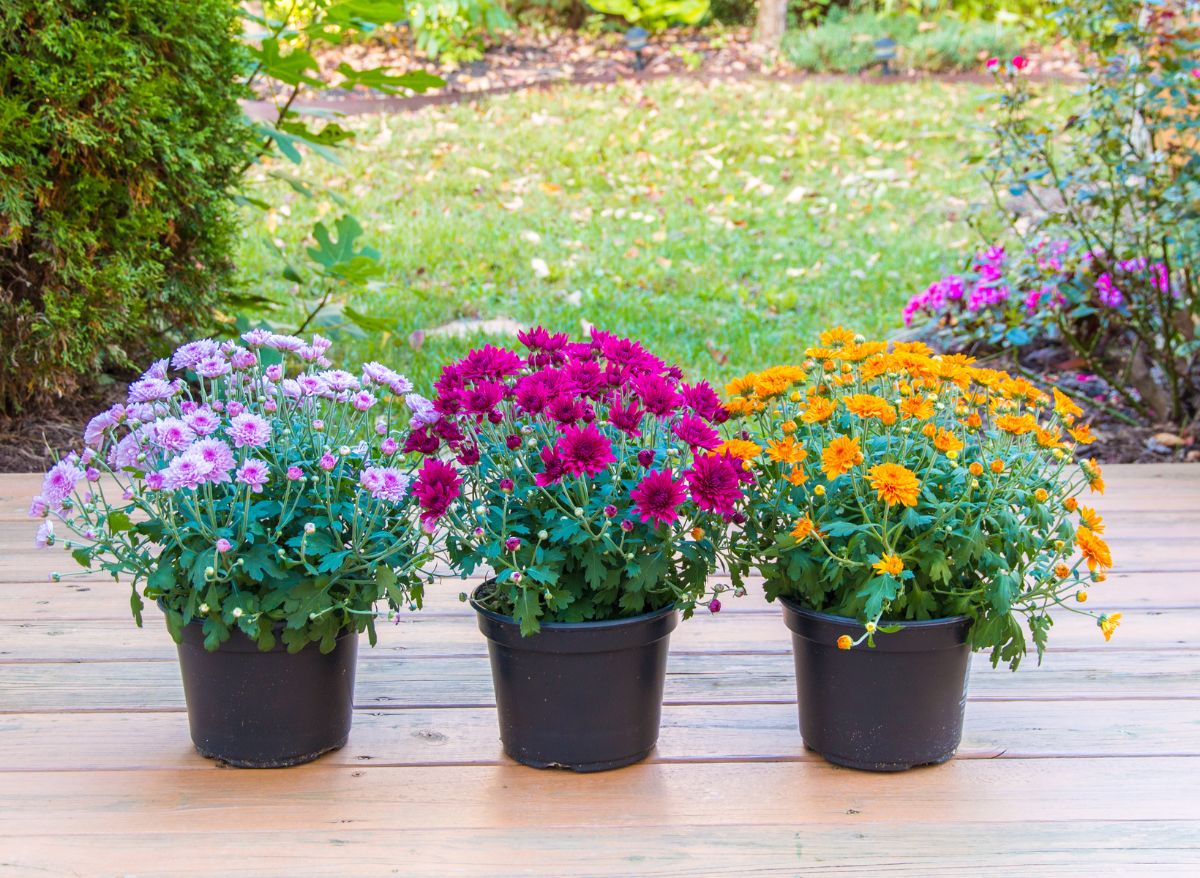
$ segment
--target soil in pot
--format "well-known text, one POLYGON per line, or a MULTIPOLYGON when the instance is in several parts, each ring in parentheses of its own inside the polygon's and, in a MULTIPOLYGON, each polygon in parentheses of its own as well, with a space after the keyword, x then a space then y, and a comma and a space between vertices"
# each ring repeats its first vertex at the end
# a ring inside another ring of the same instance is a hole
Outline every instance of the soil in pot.
POLYGON ((856 639, 863 631, 859 621, 813 611, 782 597, 785 624, 792 630, 801 735, 806 746, 835 764, 874 771, 898 771, 921 765, 943 763, 954 755, 961 740, 970 655, 966 641, 970 621, 964 617, 904 623, 900 632, 875 635, 875 648, 863 644, 850 650, 838 650, 837 638, 845 633, 856 639))
POLYGON ((670 635, 680 619, 673 606, 627 619, 580 623, 542 623, 540 633, 522 638, 517 621, 481 606, 478 599, 486 584, 471 597, 480 629, 488 641, 501 737, 505 752, 521 763, 539 768, 559 767, 581 772, 601 771, 635 763, 646 757, 657 742, 670 635))
POLYGON ((178 650, 192 740, 200 754, 238 767, 259 768, 285 767, 309 762, 346 744, 352 721, 353 695, 358 645, 358 634, 350 629, 338 637, 333 651, 323 655, 315 642, 294 653, 288 653, 280 639, 273 650, 262 653, 254 641, 237 631, 213 653, 204 649, 202 625, 195 621, 184 626, 178 650))

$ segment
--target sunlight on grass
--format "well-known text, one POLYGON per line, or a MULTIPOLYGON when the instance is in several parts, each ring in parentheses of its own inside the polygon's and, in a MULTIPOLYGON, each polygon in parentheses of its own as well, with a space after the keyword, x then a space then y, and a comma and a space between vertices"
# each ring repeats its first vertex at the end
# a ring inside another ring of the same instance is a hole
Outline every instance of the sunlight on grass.
MULTIPOLYGON (((769 361, 792 360, 820 327, 841 322, 875 335, 896 329, 904 299, 959 262, 973 245, 962 218, 970 202, 984 197, 982 181, 963 161, 984 139, 986 88, 931 82, 876 85, 847 82, 705 84, 676 81, 525 93, 412 114, 351 120, 360 140, 339 166, 313 159, 304 167, 347 200, 366 228, 365 241, 383 251, 387 275, 353 306, 395 322, 395 333, 341 341, 343 357, 379 357, 426 383, 445 360, 480 340, 429 338, 418 352, 407 343, 409 334, 464 317, 505 317, 578 333, 585 322, 641 338, 656 351, 709 378, 720 378, 769 361)), ((286 303, 290 293, 270 240, 296 253, 313 218, 338 215, 332 199, 304 199, 283 188, 271 196, 288 216, 254 214, 239 260, 248 286, 286 303)), ((272 319, 296 322, 286 307, 272 319)))

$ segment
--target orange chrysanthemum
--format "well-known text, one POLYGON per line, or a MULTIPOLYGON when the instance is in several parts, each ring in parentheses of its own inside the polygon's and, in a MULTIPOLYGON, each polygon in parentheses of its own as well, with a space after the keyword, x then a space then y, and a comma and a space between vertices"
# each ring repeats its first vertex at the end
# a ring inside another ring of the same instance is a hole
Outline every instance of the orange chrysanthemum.
POLYGON ((998 458, 991 461, 990 468, 993 473, 999 474, 1003 473, 1005 469, 1005 465, 1003 460, 998 458))
POLYGON ((964 444, 959 438, 949 431, 941 429, 934 438, 934 446, 940 451, 947 453, 953 452, 956 453, 963 449, 964 444))
POLYGON ((798 543, 806 539, 814 531, 814 522, 806 515, 800 519, 796 523, 790 534, 798 543))
POLYGON ((1086 424, 1082 424, 1068 430, 1069 434, 1081 445, 1088 445, 1095 442, 1096 438, 1091 432, 1090 426, 1086 424))
POLYGON ((875 418, 888 425, 893 424, 896 419, 896 413, 894 407, 881 397, 871 394, 854 394, 843 399, 844 404, 848 411, 861 418, 868 419, 875 418))
POLYGON ((1090 490, 1094 493, 1104 494, 1105 486, 1101 468, 1094 458, 1081 462, 1081 467, 1090 490))
POLYGON ((795 486, 801 485, 806 481, 808 477, 802 466, 793 466, 784 477, 789 483, 795 486))
POLYGON ((996 418, 995 423, 999 429, 1017 435, 1023 435, 1035 431, 1038 427, 1036 420, 1031 414, 1005 415, 996 418))
POLYGON ((1070 422, 1073 418, 1082 416, 1083 410, 1069 397, 1056 388, 1052 389, 1054 401, 1056 411, 1070 422))
POLYGON ((1076 544, 1090 571, 1095 571, 1099 568, 1103 569, 1112 568, 1111 552, 1106 542, 1084 525, 1077 529, 1076 536, 1076 544))
POLYGON ((1078 507, 1078 502, 1076 498, 1072 497, 1066 499, 1063 503, 1064 508, 1069 512, 1074 512, 1078 507))
POLYGON ((981 463, 977 462, 972 462, 968 467, 970 474, 977 477, 983 474, 983 467, 981 463))
POLYGON ((1079 511, 1082 522, 1087 527, 1095 534, 1102 534, 1105 530, 1105 525, 1101 516, 1093 508, 1087 507, 1080 507, 1079 511))
POLYGON ((1070 568, 1064 563, 1059 562, 1055 568, 1055 575, 1060 579, 1066 579, 1070 574, 1070 568))
POLYGON ((1052 428, 1044 429, 1038 428, 1035 432, 1036 440, 1039 446, 1050 448, 1056 448, 1061 446, 1061 431, 1057 428, 1052 428))
POLYGON ((752 460, 762 454, 762 447, 753 442, 737 439, 730 439, 721 443, 716 449, 716 453, 720 454, 724 453, 743 461, 752 460))
POLYGON ((869 473, 871 486, 876 492, 878 497, 889 505, 901 504, 907 506, 916 506, 920 489, 920 482, 914 473, 902 465, 891 463, 885 463, 871 467, 869 473))
POLYGON ((768 442, 767 453, 770 458, 777 462, 789 464, 799 463, 805 460, 807 456, 807 451, 801 444, 796 442, 792 436, 787 436, 782 440, 768 442))
POLYGON ((835 410, 836 406, 832 401, 823 397, 816 397, 818 398, 809 399, 807 407, 801 417, 804 422, 811 424, 820 422, 825 420, 831 416, 835 410))
POLYGON ((825 347, 837 347, 852 344, 855 339, 855 332, 840 326, 836 326, 820 334, 819 339, 820 344, 825 347))
POLYGON ((850 471, 854 466, 862 462, 864 458, 857 440, 846 436, 838 436, 831 440, 822 453, 822 468, 828 479, 833 479, 850 471))
POLYGON ((912 418, 925 421, 934 415, 934 404, 928 397, 921 395, 914 395, 903 400, 900 404, 900 411, 903 418, 912 418))

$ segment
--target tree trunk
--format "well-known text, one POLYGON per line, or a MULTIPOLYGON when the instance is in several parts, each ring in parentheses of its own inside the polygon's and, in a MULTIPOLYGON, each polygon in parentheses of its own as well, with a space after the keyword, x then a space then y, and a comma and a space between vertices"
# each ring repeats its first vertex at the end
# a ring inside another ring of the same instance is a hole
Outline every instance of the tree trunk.
POLYGON ((779 48, 785 30, 788 4, 787 0, 759 0, 756 30, 756 39, 759 44, 767 48, 774 50, 779 48))

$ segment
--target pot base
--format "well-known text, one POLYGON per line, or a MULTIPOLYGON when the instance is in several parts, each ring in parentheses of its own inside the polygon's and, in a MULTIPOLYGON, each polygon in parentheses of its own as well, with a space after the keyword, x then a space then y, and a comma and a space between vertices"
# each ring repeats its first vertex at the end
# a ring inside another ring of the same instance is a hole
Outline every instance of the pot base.
POLYGON ((340 750, 348 741, 348 735, 337 742, 316 751, 295 756, 276 759, 260 760, 233 758, 214 752, 208 752, 198 744, 193 743, 196 750, 203 757, 214 760, 235 768, 267 769, 292 767, 314 761, 329 752, 340 750))
POLYGON ((885 773, 906 771, 910 769, 926 766, 940 765, 952 759, 957 751, 957 747, 941 756, 917 762, 888 762, 864 761, 831 753, 820 751, 806 744, 806 749, 816 753, 829 763, 844 767, 859 770, 885 773))
POLYGON ((568 763, 537 760, 510 753, 506 749, 506 754, 515 760, 526 766, 539 769, 556 769, 572 771, 578 773, 595 773, 624 767, 642 761, 656 748, 652 747, 646 749, 626 757, 598 762, 578 763, 568 763))

